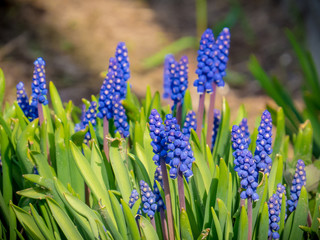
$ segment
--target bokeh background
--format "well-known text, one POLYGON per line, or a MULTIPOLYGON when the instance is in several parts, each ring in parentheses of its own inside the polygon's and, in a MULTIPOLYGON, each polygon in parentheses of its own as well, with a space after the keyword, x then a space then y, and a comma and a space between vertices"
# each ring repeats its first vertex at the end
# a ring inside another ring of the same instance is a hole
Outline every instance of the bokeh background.
MULTIPOLYGON (((87 98, 98 93, 103 80, 102 72, 107 69, 109 58, 113 56, 118 41, 125 41, 128 48, 132 74, 130 81, 133 91, 140 97, 144 96, 146 86, 150 85, 153 92, 157 90, 162 91, 162 64, 147 68, 148 59, 180 38, 188 36, 197 37, 196 0, 92 0, 88 1, 68 0, 43 1, 39 0, 0 0, 0 66, 4 72, 7 84, 6 99, 12 102, 15 98, 15 87, 18 82, 23 81, 29 94, 33 68, 33 61, 40 56, 46 60, 47 81, 53 81, 59 90, 63 101, 73 100, 76 105, 81 105, 81 98, 87 98)), ((303 80, 298 61, 284 32, 286 28, 290 29, 302 44, 311 51, 318 69, 320 69, 319 50, 320 2, 316 0, 207 0, 207 22, 216 34, 224 27, 231 27, 231 45, 226 82, 226 87, 218 91, 218 96, 225 95, 230 104, 233 115, 240 104, 245 103, 251 122, 264 109, 266 102, 271 101, 264 93, 259 84, 250 73, 247 66, 250 55, 255 54, 268 74, 277 76, 299 104, 301 84, 303 80)), ((186 54, 189 58, 190 66, 189 84, 196 108, 198 102, 197 94, 192 84, 195 79, 197 48, 188 48, 174 55, 178 58, 186 54)), ((218 108, 222 97, 218 97, 218 108)))

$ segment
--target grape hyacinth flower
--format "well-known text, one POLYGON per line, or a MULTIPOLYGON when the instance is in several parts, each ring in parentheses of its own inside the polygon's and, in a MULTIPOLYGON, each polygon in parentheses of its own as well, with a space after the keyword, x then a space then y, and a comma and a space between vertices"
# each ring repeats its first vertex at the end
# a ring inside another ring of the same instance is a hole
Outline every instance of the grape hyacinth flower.
POLYGON ((163 80, 163 87, 164 89, 163 98, 167 99, 171 97, 171 86, 170 71, 169 66, 170 68, 170 62, 174 61, 174 58, 172 54, 168 54, 165 58, 164 63, 163 80))
POLYGON ((114 120, 114 124, 116 128, 115 132, 119 132, 124 138, 127 138, 129 135, 129 126, 125 112, 125 110, 121 102, 119 97, 115 97, 113 101, 113 108, 114 120))
POLYGON ((115 56, 116 59, 118 63, 122 73, 122 79, 120 83, 120 92, 119 90, 120 95, 120 99, 122 100, 126 98, 127 84, 127 82, 130 77, 130 65, 129 61, 128 52, 127 48, 124 42, 119 42, 116 49, 115 56))
POLYGON ((298 202, 302 187, 306 185, 306 180, 305 163, 301 160, 299 158, 298 162, 297 160, 296 169, 290 190, 290 200, 288 200, 288 210, 291 212, 293 212, 296 208, 298 202))
POLYGON ((122 82, 124 82, 122 69, 121 69, 120 65, 115 58, 111 57, 109 60, 109 67, 108 71, 113 73, 114 75, 114 84, 113 86, 114 90, 113 95, 114 97, 118 97, 123 100, 125 97, 123 90, 123 84, 127 84, 122 82), (124 94, 124 98, 123 97, 124 94))
POLYGON ((23 82, 19 82, 16 86, 17 92, 17 100, 18 104, 26 117, 28 118, 29 116, 29 100, 24 86, 23 82))
POLYGON ((108 119, 113 118, 112 103, 114 96, 114 89, 115 79, 114 72, 109 70, 104 80, 100 90, 99 103, 99 112, 96 117, 102 118, 101 119, 105 117, 108 119))
POLYGON ((157 210, 157 205, 155 202, 155 196, 151 190, 147 183, 142 180, 140 182, 141 198, 143 206, 143 212, 147 214, 150 218, 153 218, 156 210, 157 210))
POLYGON ((281 207, 281 203, 278 195, 275 193, 270 197, 268 202, 269 218, 269 227, 268 236, 274 239, 279 239, 280 237, 278 231, 280 227, 279 226, 280 217, 281 207))
POLYGON ((182 133, 187 136, 190 137, 191 132, 191 128, 192 129, 196 130, 197 126, 197 124, 196 115, 194 111, 190 110, 187 114, 185 120, 182 130, 182 133))
POLYGON ((83 123, 85 118, 86 111, 86 107, 84 103, 82 106, 82 111, 80 119, 80 123, 75 124, 74 131, 77 132, 85 128, 83 123))
POLYGON ((48 104, 47 95, 46 81, 45 70, 45 62, 40 56, 34 63, 34 67, 32 85, 32 98, 31 105, 35 107, 37 107, 38 103, 41 104, 46 105, 48 104))
MULTIPOLYGON (((137 200, 139 199, 139 194, 136 189, 133 189, 129 198, 129 206, 132 210, 132 208, 137 200)), ((141 215, 141 211, 140 206, 137 213, 139 215, 141 215)))
POLYGON ((234 169, 237 173, 239 171, 240 163, 241 162, 243 162, 243 158, 244 156, 242 153, 244 150, 248 148, 248 145, 245 137, 244 134, 239 126, 235 125, 233 125, 231 135, 232 146, 233 150, 234 150, 233 155, 235 159, 234 161, 234 165, 235 165, 234 169))
POLYGON ((212 138, 212 144, 211 149, 213 149, 215 144, 216 139, 218 132, 221 120, 221 114, 219 110, 218 109, 214 109, 214 119, 213 123, 212 138))
POLYGON ((248 126, 248 122, 247 118, 243 118, 239 125, 239 128, 240 126, 242 132, 244 133, 244 137, 246 138, 247 142, 247 143, 249 146, 251 142, 250 135, 248 126))
MULTIPOLYGON (((282 203, 283 196, 286 200, 286 191, 285 186, 279 183, 277 186, 277 188, 276 193, 279 198, 280 207, 280 211, 281 211, 282 203)), ((285 219, 287 218, 287 214, 285 213, 285 219)), ((285 211, 286 213, 286 205, 285 207, 285 211)))
POLYGON ((157 180, 162 188, 163 188, 163 183, 161 167, 159 166, 158 166, 155 171, 154 178, 154 184, 153 188, 154 190, 153 192, 155 196, 155 201, 157 205, 157 209, 159 213, 161 209, 166 209, 164 202, 161 196, 160 191, 157 184, 156 183, 157 180))
POLYGON ((222 78, 226 75, 225 69, 226 71, 226 66, 228 61, 228 57, 230 45, 230 32, 228 28, 224 28, 220 34, 218 36, 215 43, 214 58, 215 69, 214 80, 215 84, 219 87, 224 87, 225 83, 222 78))
MULTIPOLYGON (((96 126, 96 122, 97 108, 97 103, 93 101, 92 100, 91 104, 85 114, 85 116, 83 122, 83 128, 87 127, 89 124, 90 121, 93 126, 96 126)), ((87 143, 91 139, 91 135, 89 131, 88 131, 85 136, 84 142, 87 143)))
POLYGON ((272 159, 268 156, 272 153, 272 146, 271 148, 272 140, 272 120, 271 115, 268 110, 265 110, 262 115, 260 125, 258 129, 258 134, 256 142, 256 146, 255 155, 254 157, 256 162, 258 171, 260 171, 264 173, 269 174, 271 167, 272 163, 272 159))

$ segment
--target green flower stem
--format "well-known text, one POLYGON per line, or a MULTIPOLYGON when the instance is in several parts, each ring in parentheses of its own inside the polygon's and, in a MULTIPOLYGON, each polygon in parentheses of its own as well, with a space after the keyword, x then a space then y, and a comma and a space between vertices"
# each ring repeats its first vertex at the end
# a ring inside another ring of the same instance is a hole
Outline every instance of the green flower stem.
POLYGON ((252 199, 250 196, 247 200, 248 214, 248 240, 251 240, 252 238, 252 199))
POLYGON ((180 206, 180 211, 182 211, 182 209, 186 209, 185 202, 184 184, 183 179, 183 175, 181 171, 179 169, 178 178, 178 190, 180 206))
POLYGON ((155 220, 152 216, 152 218, 150 218, 150 221, 154 229, 156 230, 155 220))
POLYGON ((176 116, 177 122, 181 127, 182 112, 182 106, 181 102, 178 102, 176 106, 176 116))
POLYGON ((109 155, 109 145, 107 137, 109 133, 109 122, 107 118, 105 116, 103 119, 103 135, 104 133, 103 147, 106 157, 108 161, 109 162, 110 162, 109 155))
POLYGON ((161 208, 160 211, 160 216, 162 228, 163 238, 164 240, 168 240, 168 236, 167 225, 165 213, 163 208, 161 208))
POLYGON ((170 190, 168 176, 167 171, 166 164, 164 160, 161 160, 160 162, 163 179, 164 189, 165 196, 165 200, 167 212, 168 226, 169 232, 169 236, 170 240, 176 239, 174 237, 174 227, 173 222, 172 207, 171 203, 170 190))
POLYGON ((201 94, 200 93, 199 102, 197 118, 197 127, 196 132, 200 140, 201 140, 201 133, 203 122, 204 107, 205 97, 205 93, 201 94))
POLYGON ((213 88, 213 92, 210 95, 210 101, 208 113, 207 128, 206 143, 211 149, 212 141, 213 126, 214 116, 214 107, 215 103, 216 89, 216 84, 214 83, 212 84, 213 88))

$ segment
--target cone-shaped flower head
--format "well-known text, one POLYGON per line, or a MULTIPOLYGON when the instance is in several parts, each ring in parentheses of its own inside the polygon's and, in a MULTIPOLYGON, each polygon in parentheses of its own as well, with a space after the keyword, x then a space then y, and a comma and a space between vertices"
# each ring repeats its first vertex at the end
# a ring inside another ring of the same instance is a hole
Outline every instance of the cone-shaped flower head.
POLYGON ((197 90, 199 94, 203 94, 206 90, 207 93, 212 93, 213 89, 212 84, 214 80, 214 76, 216 71, 215 62, 215 54, 214 56, 215 44, 214 37, 213 33, 211 29, 207 29, 203 34, 200 41, 200 46, 198 52, 198 56, 197 58, 198 64, 196 72, 197 76, 198 74, 198 79, 194 81, 194 86, 197 87, 197 90))
POLYGON ((113 108, 114 120, 114 124, 116 128, 115 132, 118 132, 125 138, 129 136, 129 126, 126 115, 125 110, 121 102, 120 103, 120 98, 117 96, 116 96, 113 101, 113 108))
POLYGON ((157 210, 160 211, 162 209, 166 209, 164 202, 161 196, 160 191, 156 182, 157 180, 162 188, 163 188, 163 183, 161 167, 159 165, 156 169, 154 176, 154 184, 153 188, 154 190, 153 192, 155 196, 155 200, 157 205, 157 210))
POLYGON ((171 86, 171 98, 174 102, 174 104, 178 104, 177 103, 182 101, 184 97, 186 89, 187 89, 188 85, 188 59, 185 55, 180 59, 179 63, 174 60, 174 58, 170 58, 169 61, 170 80, 171 86))
POLYGON ((306 179, 305 164, 302 160, 298 160, 296 167, 296 169, 290 190, 290 200, 288 200, 289 211, 292 212, 295 210, 298 202, 302 187, 306 185, 306 179))
POLYGON ((114 86, 113 84, 114 89, 114 93, 113 94, 115 98, 116 96, 122 99, 121 97, 123 97, 123 83, 124 85, 123 73, 119 63, 117 62, 116 58, 111 57, 109 60, 109 67, 108 71, 111 72, 113 72, 114 76, 114 86))
POLYGON ((244 134, 244 136, 247 140, 247 144, 249 145, 251 141, 250 136, 248 125, 248 123, 247 118, 243 118, 239 125, 239 126, 241 129, 241 130, 244 134))
POLYGON ((155 201, 155 196, 151 190, 147 183, 142 180, 140 182, 141 198, 143 206, 143 212, 147 214, 150 218, 153 218, 156 210, 157 210, 157 205, 155 201))
POLYGON ((272 120, 271 115, 268 110, 265 110, 262 115, 260 125, 258 129, 258 134, 256 142, 256 146, 255 155, 254 157, 257 165, 258 171, 260 171, 269 174, 272 165, 272 161, 270 157, 269 156, 272 152, 272 146, 271 148, 272 140, 272 120))
POLYGON ((281 207, 281 203, 278 195, 277 194, 273 194, 269 199, 268 203, 269 217, 269 230, 268 234, 269 238, 270 236, 274 239, 279 239, 280 237, 279 232, 278 234, 280 217, 281 207))
MULTIPOLYGON (((276 193, 279 198, 280 210, 281 212, 281 207, 283 196, 286 200, 286 190, 284 185, 283 187, 283 185, 279 183, 277 186, 277 190, 276 193)), ((285 218, 287 218, 287 214, 285 214, 285 218)), ((285 212, 286 210, 286 205, 285 207, 285 212)))
POLYGON ((149 122, 150 136, 152 140, 151 145, 153 147, 153 151, 155 155, 153 157, 154 163, 158 166, 160 166, 160 162, 161 160, 165 160, 167 153, 166 139, 166 135, 160 114, 158 113, 156 109, 152 109, 149 118, 149 122))
POLYGON ((234 169, 237 173, 238 172, 240 164, 243 160, 243 156, 242 153, 246 148, 247 150, 248 146, 245 136, 246 135, 242 132, 240 127, 236 125, 233 125, 231 135, 232 147, 234 151, 233 153, 234 159, 235 157, 234 164, 235 165, 234 169))
POLYGON ((109 70, 104 80, 100 90, 99 103, 99 113, 96 115, 100 118, 104 118, 105 116, 108 120, 109 119, 113 117, 113 112, 112 110, 113 104, 112 104, 114 96, 115 80, 114 72, 109 70))
POLYGON ((192 164, 195 160, 194 155, 193 157, 193 152, 189 143, 189 137, 185 135, 180 131, 180 127, 177 123, 177 120, 171 114, 167 114, 165 122, 165 129, 167 137, 166 140, 168 151, 167 155, 166 162, 170 164, 171 168, 169 172, 172 179, 174 179, 177 177, 178 171, 181 171, 185 177, 187 181, 193 174, 192 169, 192 164))
POLYGON ((29 102, 28 98, 23 82, 19 82, 16 86, 17 92, 17 100, 18 104, 26 117, 28 118, 29 114, 29 102))
POLYGON ((214 120, 213 124, 212 139, 212 144, 211 148, 212 150, 215 144, 216 139, 218 132, 221 120, 221 114, 219 110, 218 109, 214 109, 214 120))
MULTIPOLYGON (((132 208, 137 200, 139 199, 139 194, 136 189, 133 189, 129 198, 129 206, 132 210, 132 208)), ((140 206, 137 213, 137 214, 141 215, 141 211, 140 206)))
POLYGON ((163 79, 163 87, 164 89, 163 98, 167 99, 171 97, 171 84, 170 71, 169 66, 170 68, 170 62, 173 62, 174 60, 174 58, 172 54, 168 54, 165 58, 164 62, 163 79))
POLYGON ((35 107, 37 107, 38 103, 45 105, 47 105, 48 104, 47 95, 46 81, 45 70, 45 62, 42 58, 38 58, 34 63, 34 67, 32 85, 32 100, 31 105, 35 107))
POLYGON ((196 130, 197 126, 197 124, 196 115, 194 111, 190 110, 187 114, 185 120, 182 130, 182 133, 187 136, 190 136, 191 132, 191 128, 192 129, 196 130))
POLYGON ((228 60, 228 57, 230 45, 230 32, 228 28, 224 28, 220 34, 218 36, 216 40, 214 55, 215 57, 215 68, 214 81, 217 85, 219 87, 223 87, 225 84, 223 80, 223 78, 226 74, 226 72, 225 72, 228 60))
POLYGON ((116 49, 115 56, 121 70, 122 76, 122 78, 120 82, 120 90, 119 88, 120 99, 122 100, 126 98, 127 84, 127 82, 130 77, 130 65, 129 61, 128 52, 127 48, 124 42, 119 42, 116 49))
MULTIPOLYGON (((93 101, 92 100, 91 104, 85 114, 83 121, 83 126, 84 128, 88 126, 90 121, 93 126, 96 126, 96 122, 97 108, 97 103, 93 101)), ((88 131, 85 136, 84 142, 87 143, 91 138, 90 132, 88 131)))

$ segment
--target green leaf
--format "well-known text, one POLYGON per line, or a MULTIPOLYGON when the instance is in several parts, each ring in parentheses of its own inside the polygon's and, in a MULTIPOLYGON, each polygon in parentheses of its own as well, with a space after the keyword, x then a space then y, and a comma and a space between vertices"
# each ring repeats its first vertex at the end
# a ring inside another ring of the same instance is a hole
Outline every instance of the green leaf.
POLYGON ((95 173, 97 177, 100 182, 101 186, 106 186, 108 190, 109 188, 109 183, 108 179, 106 166, 105 166, 102 155, 96 143, 93 140, 92 144, 91 161, 91 165, 92 169, 95 173))
POLYGON ((225 229, 227 219, 228 211, 226 206, 222 200, 218 198, 217 199, 217 204, 218 202, 216 209, 218 209, 217 212, 218 217, 220 222, 220 225, 223 232, 225 229))
POLYGON ((241 208, 240 219, 239 226, 238 239, 241 240, 247 240, 248 238, 248 218, 246 210, 244 206, 242 207, 241 208))
POLYGON ((320 238, 320 221, 318 220, 320 217, 320 196, 319 192, 316 196, 316 203, 314 207, 314 210, 313 215, 311 228, 312 230, 313 231, 317 233, 319 238, 320 238))
POLYGON ((272 167, 270 172, 269 179, 268 187, 269 191, 269 196, 272 196, 274 190, 276 190, 277 186, 278 183, 282 183, 283 174, 284 168, 283 163, 283 159, 282 155, 279 154, 278 153, 272 163, 272 167))
POLYGON ((10 224, 10 220, 9 209, 5 202, 3 197, 1 193, 0 191, 0 211, 1 215, 5 221, 8 227, 10 224))
MULTIPOLYGON (((221 199, 224 203, 227 203, 228 201, 228 191, 229 179, 228 168, 226 164, 225 163, 224 159, 221 158, 220 160, 219 171, 220 169, 218 185, 217 190, 217 199, 221 199)), ((217 210, 217 208, 214 209, 217 210)))
MULTIPOLYGON (((132 240, 133 239, 139 239, 140 237, 139 231, 136 220, 135 219, 135 214, 133 215, 130 208, 127 203, 120 199, 121 205, 122 205, 123 211, 128 228, 129 231, 131 235, 132 240)), ((139 207, 140 204, 136 206, 139 207)), ((135 213, 137 212, 136 210, 135 213)))
POLYGON ((86 127, 86 128, 75 133, 71 136, 71 140, 78 146, 81 146, 83 143, 83 141, 87 132, 88 132, 88 127, 86 127))
POLYGON ((2 69, 0 67, 0 113, 2 112, 2 108, 3 102, 5 91, 5 79, 4 74, 2 69))
MULTIPOLYGON (((305 167, 306 175, 307 176, 313 176, 306 179, 306 188, 307 188, 309 192, 317 190, 319 185, 320 179, 320 169, 315 166, 315 162, 305 167)), ((318 159, 317 161, 319 161, 318 159)))
POLYGON ((50 198, 48 198, 46 199, 50 209, 53 216, 56 221, 67 238, 68 239, 83 239, 82 237, 73 223, 66 213, 65 213, 57 203, 57 202, 50 198))
POLYGON ((190 93, 189 89, 187 89, 184 96, 182 107, 182 124, 181 122, 182 126, 185 121, 185 118, 187 114, 191 109, 192 111, 192 102, 190 93))
POLYGON ((61 119, 64 124, 68 124, 67 123, 66 113, 63 107, 63 105, 59 94, 55 86, 52 81, 50 81, 49 86, 49 88, 52 106, 54 110, 56 115, 61 119))
POLYGON ((36 224, 43 235, 44 235, 45 239, 47 239, 51 240, 55 239, 52 233, 48 228, 45 223, 42 217, 41 217, 31 203, 30 206, 31 213, 36 224))
POLYGON ((31 152, 31 154, 30 154, 32 158, 36 164, 37 167, 40 175, 50 179, 53 179, 53 176, 52 171, 50 165, 49 165, 46 157, 41 153, 35 152, 31 152))
MULTIPOLYGON (((264 205, 260 203, 263 203, 267 201, 268 191, 268 185, 269 185, 268 181, 268 177, 265 175, 262 182, 260 184, 257 188, 257 193, 259 196, 259 200, 255 202, 252 213, 252 220, 253 224, 257 224, 258 223, 257 219, 260 212, 261 213, 263 210, 264 205)), ((254 225, 253 228, 254 230, 254 225)))
POLYGON ((49 196, 48 193, 49 192, 45 189, 37 187, 32 187, 34 188, 29 188, 19 191, 15 192, 19 195, 29 198, 42 200, 49 196))
POLYGON ((257 234, 257 239, 267 239, 268 237, 269 223, 269 219, 268 204, 265 202, 263 205, 263 209, 260 215, 259 220, 259 226, 257 234))
POLYGON ((139 220, 141 228, 142 232, 141 230, 142 235, 142 239, 148 239, 157 240, 159 239, 157 234, 155 230, 149 221, 145 217, 141 216, 140 215, 140 220, 139 220))
POLYGON ((280 107, 277 112, 276 129, 276 134, 273 147, 272 160, 274 160, 276 156, 276 154, 280 153, 281 146, 283 143, 285 135, 285 117, 283 111, 284 110, 280 107))
POLYGON ((278 231, 281 236, 283 231, 284 230, 286 217, 286 198, 284 195, 282 198, 281 207, 280 218, 279 227, 279 231, 278 231))
POLYGON ((210 233, 210 239, 217 239, 222 240, 223 238, 222 231, 219 220, 215 211, 213 207, 211 207, 211 211, 213 220, 212 223, 210 233))
POLYGON ((181 238, 184 239, 188 239, 192 240, 193 239, 192 232, 190 224, 187 213, 186 213, 185 209, 182 209, 180 215, 181 234, 181 238))
POLYGON ((313 132, 311 124, 309 120, 308 119, 305 123, 300 126, 298 134, 296 139, 294 143, 294 155, 295 153, 294 159, 291 163, 291 166, 295 166, 295 163, 296 165, 298 159, 300 159, 304 161, 307 166, 311 163, 312 155, 312 150, 313 132))

